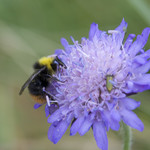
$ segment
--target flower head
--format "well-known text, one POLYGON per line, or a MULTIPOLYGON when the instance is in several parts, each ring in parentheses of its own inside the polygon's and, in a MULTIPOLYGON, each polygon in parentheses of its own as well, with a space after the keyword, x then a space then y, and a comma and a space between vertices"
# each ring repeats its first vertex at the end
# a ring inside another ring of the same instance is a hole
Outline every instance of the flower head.
POLYGON ((80 43, 72 38, 73 45, 69 45, 65 39, 61 40, 64 50, 56 50, 57 56, 64 62, 68 69, 61 69, 57 75, 58 78, 65 82, 58 82, 50 85, 49 92, 51 92, 51 86, 55 87, 55 96, 58 107, 54 105, 46 105, 46 113, 48 117, 49 113, 48 121, 51 125, 48 132, 48 137, 53 143, 57 143, 61 138, 71 123, 70 135, 74 135, 78 132, 82 136, 92 127, 94 136, 98 147, 104 150, 108 149, 107 131, 111 128, 113 130, 119 130, 120 126, 119 122, 122 120, 124 123, 140 131, 143 131, 144 127, 142 122, 132 110, 140 106, 141 103, 127 97, 130 95, 150 89, 150 74, 146 74, 150 68, 150 50, 144 51, 143 47, 146 43, 150 32, 150 28, 145 28, 140 36, 139 34, 134 42, 135 34, 129 34, 125 42, 124 37, 127 24, 123 19, 120 25, 114 30, 102 31, 98 29, 98 25, 94 23, 91 26, 89 34, 89 38, 82 38, 80 43))

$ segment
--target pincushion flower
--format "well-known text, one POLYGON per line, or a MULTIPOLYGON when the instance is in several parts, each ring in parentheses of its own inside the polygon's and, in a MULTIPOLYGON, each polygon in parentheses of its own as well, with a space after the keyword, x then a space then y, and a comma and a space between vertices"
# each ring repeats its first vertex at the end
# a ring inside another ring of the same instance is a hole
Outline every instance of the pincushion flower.
POLYGON ((137 36, 134 42, 135 35, 130 33, 125 41, 124 37, 127 26, 127 24, 123 19, 120 25, 114 30, 102 31, 98 29, 98 25, 94 23, 90 25, 89 38, 82 38, 80 43, 72 38, 73 44, 69 45, 66 39, 62 39, 61 42, 64 47, 64 50, 56 50, 55 54, 64 62, 67 67, 67 69, 62 68, 57 75, 58 78, 64 82, 51 83, 47 90, 53 94, 58 104, 49 102, 48 103, 45 110, 48 117, 48 123, 51 123, 48 133, 49 140, 56 144, 61 138, 71 123, 70 132, 71 137, 78 132, 82 136, 91 128, 93 129, 93 133, 98 147, 103 150, 108 150, 108 145, 107 132, 110 128, 113 130, 119 130, 120 126, 120 121, 122 121, 129 126, 143 132, 144 126, 138 117, 132 110, 140 106, 140 103, 128 97, 130 95, 150 89, 150 74, 146 73, 150 70, 150 50, 144 51, 144 46, 146 43, 150 32, 150 28, 145 28, 142 33, 143 34, 137 36), (51 90, 54 86, 56 90, 51 90))

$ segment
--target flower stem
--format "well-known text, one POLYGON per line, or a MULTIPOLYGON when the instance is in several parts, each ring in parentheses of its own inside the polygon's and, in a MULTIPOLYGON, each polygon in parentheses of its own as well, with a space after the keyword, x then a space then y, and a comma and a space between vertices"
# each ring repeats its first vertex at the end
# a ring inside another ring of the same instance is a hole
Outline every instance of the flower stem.
POLYGON ((123 150, 131 150, 132 142, 132 132, 130 127, 123 123, 123 135, 124 141, 123 150))

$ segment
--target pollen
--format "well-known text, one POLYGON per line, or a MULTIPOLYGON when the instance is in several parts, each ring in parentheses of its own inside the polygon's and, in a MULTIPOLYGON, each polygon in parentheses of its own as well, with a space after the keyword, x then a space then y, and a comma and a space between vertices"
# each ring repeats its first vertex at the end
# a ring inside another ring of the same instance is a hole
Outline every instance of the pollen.
POLYGON ((51 63, 53 62, 54 58, 52 57, 42 57, 39 61, 40 65, 44 66, 48 66, 46 67, 50 70, 52 70, 51 63))

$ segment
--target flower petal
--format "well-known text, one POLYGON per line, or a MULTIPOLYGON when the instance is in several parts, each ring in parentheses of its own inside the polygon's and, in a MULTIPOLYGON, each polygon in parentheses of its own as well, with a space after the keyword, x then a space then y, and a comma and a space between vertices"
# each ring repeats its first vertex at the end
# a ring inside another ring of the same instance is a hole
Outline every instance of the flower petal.
POLYGON ((49 115, 49 109, 47 104, 45 107, 45 112, 47 118, 49 115))
POLYGON ((43 105, 38 103, 37 103, 34 105, 34 109, 37 109, 43 105))
POLYGON ((72 125, 70 129, 70 135, 72 136, 76 134, 81 126, 83 124, 84 120, 85 117, 83 116, 76 119, 76 120, 72 125))
POLYGON ((112 130, 118 131, 120 127, 120 124, 119 123, 121 119, 119 112, 117 110, 113 109, 111 112, 111 117, 110 115, 111 119, 110 126, 112 130))
POLYGON ((95 121, 93 125, 93 131, 94 137, 96 141, 98 147, 103 150, 108 150, 108 141, 106 132, 104 124, 101 122, 95 121))
POLYGON ((124 17, 121 23, 115 30, 117 30, 121 32, 122 33, 124 33, 126 28, 127 28, 127 25, 129 25, 125 22, 124 17))
POLYGON ((52 140, 52 138, 56 127, 52 124, 49 128, 48 133, 48 138, 51 142, 52 140))
POLYGON ((56 49, 55 52, 56 55, 59 55, 63 54, 64 51, 61 49, 56 49))
POLYGON ((136 93, 146 91, 144 90, 149 90, 150 89, 150 85, 142 85, 134 84, 133 88, 133 92, 136 93))
POLYGON ((69 125, 69 123, 65 120, 61 121, 60 122, 55 128, 53 128, 52 134, 51 141, 55 144, 59 141, 66 131, 69 125))
POLYGON ((62 114, 61 113, 61 109, 58 109, 58 110, 54 112, 51 116, 49 116, 47 121, 49 122, 47 123, 53 123, 53 122, 61 120, 62 114))
POLYGON ((124 19, 123 19, 121 23, 115 30, 120 32, 116 33, 118 34, 114 33, 116 35, 114 35, 116 43, 117 43, 116 48, 118 44, 119 48, 122 44, 123 39, 126 31, 127 25, 127 24, 124 19))
POLYGON ((141 85, 150 85, 150 74, 145 74, 140 77, 136 78, 136 80, 132 81, 135 83, 141 85))
POLYGON ((88 130, 89 132, 90 127, 91 127, 93 123, 92 119, 91 121, 89 115, 84 121, 78 131, 78 132, 82 137, 88 130))
POLYGON ((64 47, 67 53, 69 54, 71 51, 70 47, 69 49, 69 44, 67 40, 65 38, 61 38, 61 43, 64 47))
POLYGON ((58 105, 56 104, 51 104, 50 106, 46 105, 45 108, 46 117, 48 117, 48 115, 50 115, 54 113, 58 108, 58 105))
POLYGON ((147 73, 150 69, 150 61, 147 62, 143 65, 139 67, 136 69, 135 68, 135 73, 147 73))
POLYGON ((134 34, 129 34, 124 44, 124 47, 127 51, 129 49, 132 43, 134 38, 135 38, 136 35, 134 34))
POLYGON ((61 38, 61 43, 64 47, 65 48, 69 46, 69 45, 68 41, 64 38, 61 38))
POLYGON ((140 106, 140 102, 138 102, 130 98, 124 98, 120 100, 121 105, 127 109, 129 110, 133 110, 140 106))
POLYGON ((90 28, 89 35, 89 40, 92 40, 95 35, 95 34, 98 29, 98 24, 94 23, 92 23, 90 28))
POLYGON ((129 49, 130 54, 131 56, 135 56, 145 45, 147 41, 148 37, 150 33, 150 28, 145 28, 142 33, 141 35, 138 35, 136 40, 129 49))
POLYGON ((137 55, 133 61, 135 62, 133 63, 144 64, 145 64, 147 60, 148 59, 146 59, 142 57, 139 56, 141 55, 137 55))
MULTIPOLYGON (((114 111, 111 112, 107 111, 106 111, 102 113, 102 118, 105 124, 107 131, 109 130, 109 126, 112 130, 116 130, 115 131, 119 130, 120 126, 119 121, 121 120, 119 119, 118 121, 118 116, 114 117, 114 115, 113 117, 114 113, 111 113, 114 111)), ((117 111, 116 112, 117 114, 117 111)))
POLYGON ((121 118, 119 113, 118 110, 114 109, 111 111, 111 117, 115 120, 119 122, 120 122, 121 118))
POLYGON ((48 135, 50 140, 55 144, 59 141, 66 131, 72 120, 74 116, 73 114, 69 114, 67 118, 64 120, 58 121, 60 122, 54 122, 51 126, 53 127, 50 127, 48 135), (50 134, 52 135, 49 135, 50 134))
POLYGON ((142 54, 135 56, 134 60, 133 61, 140 64, 145 64, 150 57, 150 50, 148 50, 142 54))
POLYGON ((125 123, 131 127, 136 129, 142 132, 144 130, 144 126, 142 122, 137 116, 134 112, 127 110, 124 109, 120 112, 121 114, 122 119, 124 122, 125 123))

